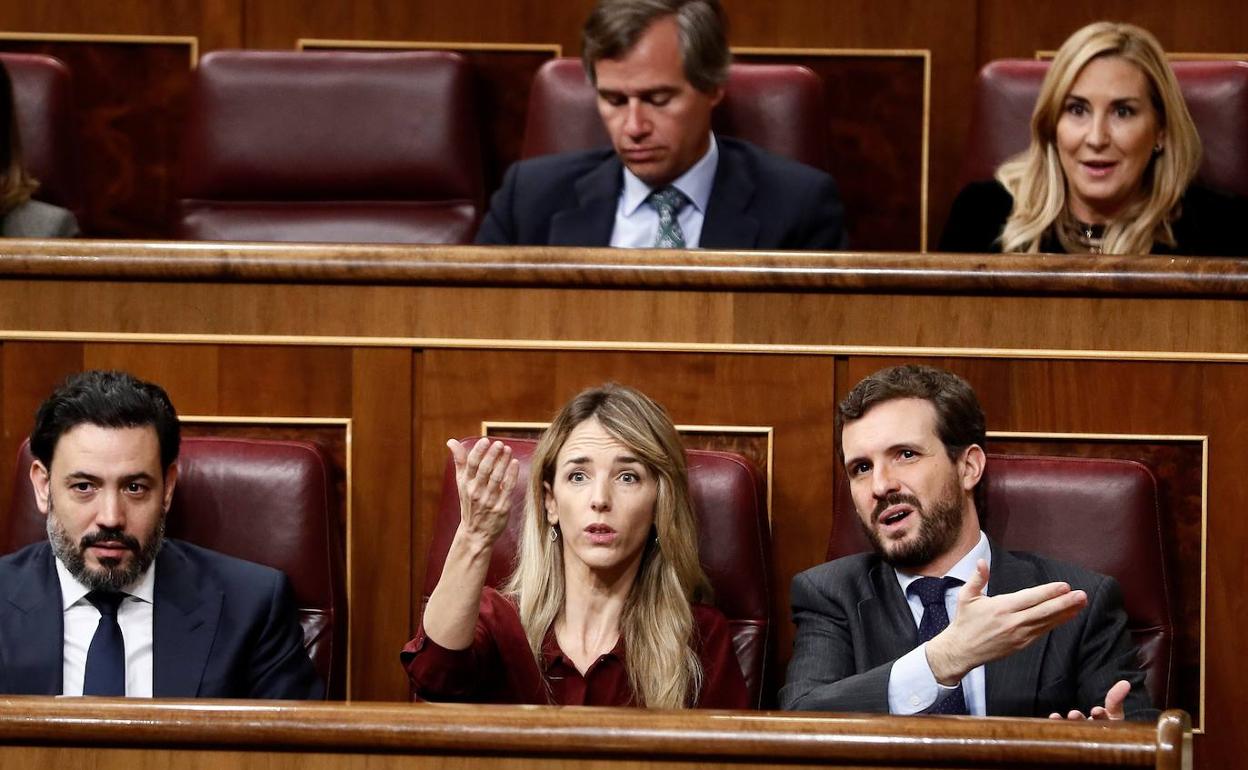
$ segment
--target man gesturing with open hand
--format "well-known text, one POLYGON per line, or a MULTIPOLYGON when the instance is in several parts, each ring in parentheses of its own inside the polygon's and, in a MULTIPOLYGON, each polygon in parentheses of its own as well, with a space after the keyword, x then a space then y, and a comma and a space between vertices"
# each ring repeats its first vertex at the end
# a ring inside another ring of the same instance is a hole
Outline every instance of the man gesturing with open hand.
POLYGON ((986 466, 984 415, 970 386, 955 374, 922 366, 901 366, 879 371, 854 387, 838 409, 842 455, 859 522, 874 551, 838 559, 797 575, 792 584, 791 598, 797 634, 780 705, 793 709, 1114 719, 1154 716, 1128 633, 1119 590, 1112 578, 1036 555, 1004 551, 981 532, 974 493, 986 466))

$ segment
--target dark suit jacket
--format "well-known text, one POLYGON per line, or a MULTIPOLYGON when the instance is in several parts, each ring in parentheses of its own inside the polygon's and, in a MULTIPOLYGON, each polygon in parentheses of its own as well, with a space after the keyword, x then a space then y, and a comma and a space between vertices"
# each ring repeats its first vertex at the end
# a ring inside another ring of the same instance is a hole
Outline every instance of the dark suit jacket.
MULTIPOLYGON (((798 574, 792 582, 791 600, 797 631, 786 682, 778 698, 783 709, 888 712, 887 688, 893 662, 919 645, 917 627, 893 569, 873 553, 844 557, 798 574)), ((1156 718, 1128 632, 1118 584, 1112 578, 1028 553, 1004 551, 993 544, 988 595, 999 595, 1054 581, 1064 581, 1088 594, 1088 606, 1078 615, 1011 656, 985 664, 986 715, 1040 717, 1077 708, 1087 714, 1092 706, 1103 704, 1106 692, 1118 679, 1128 679, 1133 687, 1124 707, 1129 718, 1156 718)))
MULTIPOLYGON (((157 557, 153 611, 153 697, 322 699, 324 690, 306 653, 288 580, 280 571, 220 554, 188 543, 167 539, 157 557)), ((0 693, 58 695, 63 691, 63 617, 60 588, 50 544, 44 540, 0 559, 0 693)))
MULTIPOLYGON (((699 243, 700 248, 715 249, 833 250, 846 248, 843 209, 834 180, 826 173, 764 151, 746 142, 717 136, 719 160, 699 243)), ((475 241, 480 244, 511 245, 609 246, 623 180, 623 165, 611 147, 594 150, 537 157, 512 164, 492 201, 475 241)))

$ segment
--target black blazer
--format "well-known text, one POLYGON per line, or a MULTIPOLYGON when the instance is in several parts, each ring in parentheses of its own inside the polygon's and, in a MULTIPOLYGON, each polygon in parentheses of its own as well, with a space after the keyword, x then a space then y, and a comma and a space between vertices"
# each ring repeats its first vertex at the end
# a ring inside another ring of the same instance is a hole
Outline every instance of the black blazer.
MULTIPOLYGON (((844 557, 798 574, 792 582, 791 598, 796 637, 785 685, 779 693, 780 706, 787 709, 888 713, 888 682, 893 662, 919 645, 918 630, 894 570, 873 553, 844 557)), ((1064 581, 1088 594, 1088 606, 1071 620, 1034 641, 1021 651, 985 665, 986 713, 990 716, 1046 717, 1054 711, 1064 715, 1073 708, 1086 712, 1103 703, 1106 692, 1119 679, 1128 679, 1133 687, 1124 707, 1128 718, 1152 719, 1156 718, 1126 625, 1127 619, 1116 580, 1081 568, 1028 553, 1004 551, 993 544, 988 595, 999 595, 1054 581, 1064 581)))
MULTIPOLYGON (((765 152, 750 143, 718 136, 719 160, 699 244, 704 249, 838 250, 847 246, 843 208, 835 182, 826 172, 765 152)), ((478 244, 513 245, 609 246, 623 178, 623 165, 611 147, 593 150, 536 157, 510 166, 475 239, 478 244)))
MULTIPOLYGON (((320 699, 325 693, 305 650, 288 579, 282 572, 168 538, 157 557, 153 606, 153 697, 320 699)), ((0 692, 8 694, 60 695, 63 688, 63 617, 60 588, 50 544, 44 540, 0 559, 0 692)))
MULTIPOLYGON (((1243 226, 1248 219, 1248 199, 1223 194, 1193 184, 1186 192, 1181 204, 1181 215, 1172 225, 1178 248, 1156 243, 1151 253, 1197 256, 1248 256, 1248 228, 1243 226)), ((1001 184, 995 180, 969 184, 957 195, 939 245, 939 252, 1000 253, 1002 248, 997 241, 1013 208, 1013 198, 1001 184)), ((1061 253, 1065 250, 1054 236, 1042 240, 1041 251, 1047 253, 1061 253)))

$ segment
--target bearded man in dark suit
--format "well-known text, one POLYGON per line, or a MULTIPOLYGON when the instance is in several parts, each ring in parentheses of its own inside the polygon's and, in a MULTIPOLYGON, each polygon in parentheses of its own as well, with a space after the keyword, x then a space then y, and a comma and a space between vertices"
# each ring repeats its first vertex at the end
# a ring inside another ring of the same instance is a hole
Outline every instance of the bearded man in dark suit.
POLYGON ((912 365, 880 370, 855 386, 838 408, 842 452, 857 516, 875 551, 836 559, 795 576, 790 596, 797 633, 780 705, 789 709, 1108 719, 1156 718, 1128 631, 1119 587, 1114 579, 1036 555, 1004 551, 980 530, 974 493, 985 469, 985 417, 974 393, 966 381, 947 371, 912 365))

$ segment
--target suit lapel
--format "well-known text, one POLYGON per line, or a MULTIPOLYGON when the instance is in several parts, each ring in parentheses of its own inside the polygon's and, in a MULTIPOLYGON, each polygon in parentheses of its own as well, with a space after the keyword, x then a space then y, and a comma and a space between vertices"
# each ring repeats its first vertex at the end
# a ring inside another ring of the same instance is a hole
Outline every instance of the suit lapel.
MULTIPOLYGON (((985 667, 986 709, 990 716, 1033 716, 1042 660, 1051 635, 1045 634, 1020 651, 1001 659, 989 662, 985 667)), ((1039 578, 1033 565, 1014 557, 995 543, 991 543, 992 555, 989 584, 987 594, 992 596, 1013 592, 1038 585, 1039 578)))
POLYGON ((153 696, 158 697, 194 697, 198 695, 211 647, 217 631, 223 599, 222 592, 210 583, 202 583, 200 574, 178 543, 167 540, 157 559, 153 615, 153 696))
POLYGON ((713 249, 751 249, 757 244, 759 222, 749 208, 755 193, 754 180, 745 167, 740 154, 729 141, 719 139, 720 155, 710 198, 708 203, 699 244, 700 248, 713 249))
POLYGON ((900 657, 916 647, 918 643, 917 628, 908 605, 897 581, 895 571, 884 563, 877 563, 868 574, 874 594, 862 599, 858 605, 859 616, 867 643, 868 669, 900 657))
POLYGON ((33 568, 25 570, 6 587, 5 598, 0 609, 0 676, 6 692, 23 694, 60 695, 63 690, 63 611, 61 605, 61 593, 50 545, 45 542, 38 553, 31 557, 33 568))
POLYGON ((613 153, 607 159, 575 183, 577 206, 556 213, 551 220, 549 239, 551 246, 608 246, 610 242, 620 190, 623 182, 621 161, 613 153))

